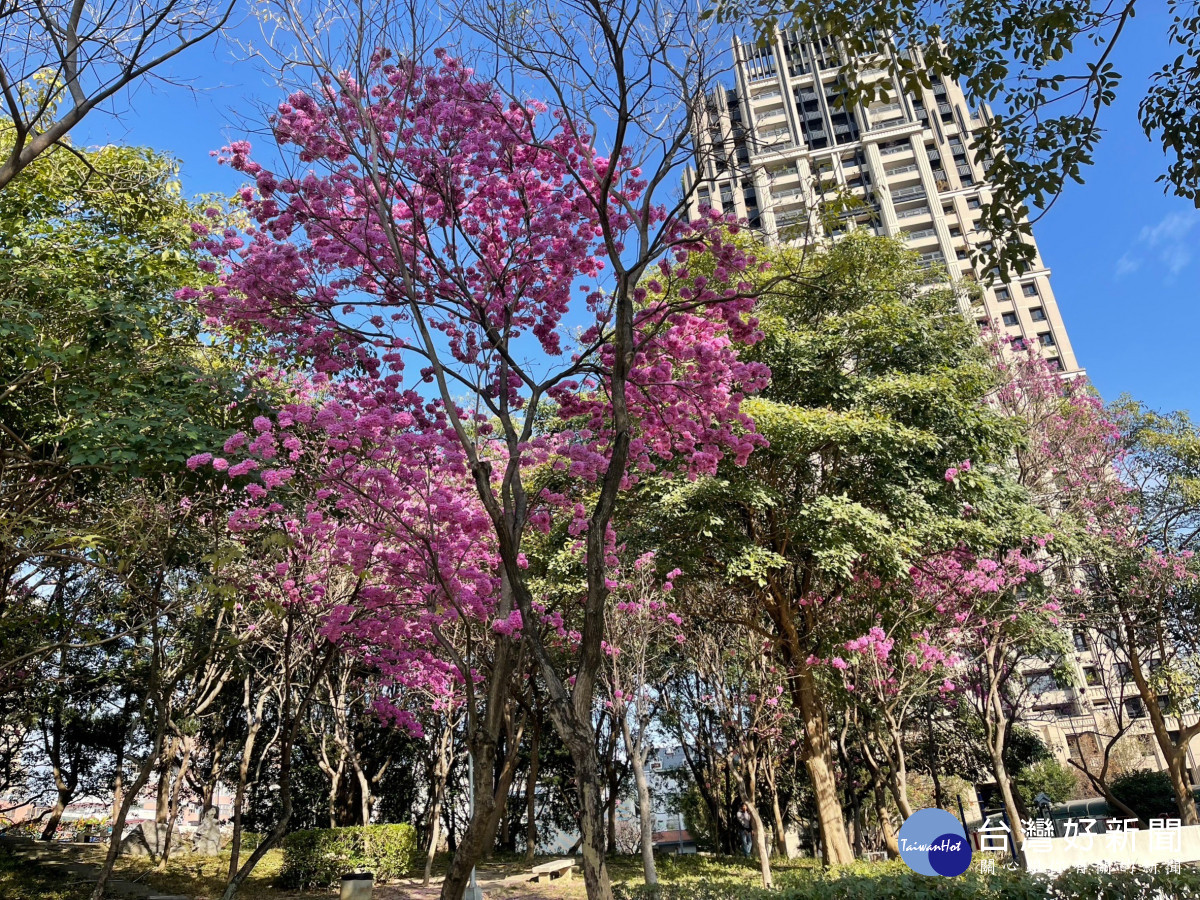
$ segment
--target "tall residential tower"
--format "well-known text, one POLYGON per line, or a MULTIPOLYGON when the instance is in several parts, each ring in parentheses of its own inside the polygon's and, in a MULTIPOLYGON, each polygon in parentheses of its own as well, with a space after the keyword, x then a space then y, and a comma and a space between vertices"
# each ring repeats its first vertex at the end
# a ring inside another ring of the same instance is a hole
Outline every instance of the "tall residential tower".
MULTIPOLYGON (((855 227, 902 238, 928 265, 942 264, 953 278, 983 281, 971 260, 971 248, 983 246, 989 238, 978 226, 981 206, 989 194, 982 171, 969 151, 970 135, 987 111, 970 110, 959 84, 934 77, 932 87, 917 94, 902 91, 883 62, 861 73, 864 79, 887 80, 889 99, 866 105, 846 102, 839 86, 839 63, 833 42, 780 31, 766 49, 734 42, 736 86, 711 94, 698 122, 699 136, 713 151, 703 154, 703 171, 689 171, 694 216, 704 205, 741 217, 772 241, 787 240, 789 227, 821 228, 815 209, 839 191, 861 199, 843 215, 836 231, 855 227)), ((1040 254, 1035 254, 1031 269, 1009 281, 984 287, 980 322, 997 321, 1012 338, 1041 344, 1042 353, 1066 373, 1079 369, 1040 254)))

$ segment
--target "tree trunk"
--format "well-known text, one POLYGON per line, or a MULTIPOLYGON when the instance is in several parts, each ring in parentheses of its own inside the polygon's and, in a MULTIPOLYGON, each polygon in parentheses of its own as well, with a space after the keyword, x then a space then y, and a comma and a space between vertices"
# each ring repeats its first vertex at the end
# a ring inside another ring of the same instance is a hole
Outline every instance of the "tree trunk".
POLYGON ((993 772, 1000 790, 1005 812, 1012 835, 1012 841, 1015 849, 1014 860, 1018 865, 1025 867, 1024 840, 1019 809, 1012 787, 1012 783, 1003 760, 1003 743, 1001 743, 998 750, 990 747, 993 772))
POLYGON ((232 882, 238 872, 241 843, 243 810, 249 777, 249 771, 256 741, 261 728, 263 713, 268 695, 265 689, 261 693, 257 704, 252 707, 250 689, 251 682, 248 676, 243 683, 243 710, 246 718, 247 730, 239 762, 238 779, 233 804, 232 830, 230 844, 230 856, 227 874, 227 884, 232 882))
POLYGON ((264 856, 279 843, 287 832, 292 813, 291 775, 295 743, 298 731, 319 683, 337 653, 331 644, 326 646, 324 658, 311 674, 311 680, 296 709, 292 710, 292 686, 294 673, 289 655, 292 639, 290 618, 284 640, 284 660, 281 699, 280 764, 278 780, 281 803, 281 815, 273 830, 263 839, 226 885, 222 900, 234 900, 240 887, 264 856))
POLYGON ((576 752, 577 785, 581 796, 581 828, 584 882, 589 900, 612 900, 613 895, 605 858, 604 840, 605 836, 603 806, 600 795, 600 764, 590 735, 586 740, 590 751, 576 752), (578 761, 582 756, 583 764, 578 761))
POLYGON ((820 703, 813 674, 807 663, 800 661, 801 668, 791 680, 798 707, 802 716, 804 761, 812 784, 825 865, 849 864, 855 860, 848 839, 835 779, 828 722, 824 706, 820 703))
POLYGON ((1197 808, 1194 796, 1190 787, 1186 767, 1186 753, 1187 745, 1185 744, 1168 756, 1168 770, 1183 825, 1193 825, 1200 824, 1200 819, 1197 815, 1197 808))
POLYGON ((531 740, 530 759, 530 767, 528 773, 526 789, 526 836, 525 865, 531 865, 535 858, 538 841, 536 795, 539 765, 541 720, 540 712, 535 712, 534 727, 531 740))
MULTIPOLYGON (((757 795, 753 772, 743 776, 740 772, 735 776, 739 796, 751 820, 751 832, 756 855, 759 861, 762 884, 765 889, 772 889, 773 883, 770 861, 770 851, 763 822, 756 803, 757 795)), ((732 759, 728 761, 731 767, 735 764, 732 759)))
POLYGON ((73 791, 64 787, 58 787, 56 790, 57 794, 55 803, 51 811, 40 837, 41 841, 53 841, 55 837, 66 807, 72 798, 73 791))
POLYGON ((157 872, 163 870, 169 858, 172 840, 179 808, 181 794, 188 769, 193 748, 193 740, 189 737, 185 737, 182 744, 183 751, 178 772, 170 793, 169 813, 166 825, 160 858, 156 867, 157 872))
POLYGON ((904 751, 902 737, 896 725, 892 722, 889 731, 889 736, 892 746, 892 752, 889 756, 888 777, 891 789, 896 801, 898 809, 903 820, 907 820, 913 812, 908 792, 907 777, 906 755, 904 751))
POLYGON ((441 818, 451 757, 453 724, 453 715, 448 712, 446 725, 439 739, 437 760, 435 767, 434 795, 431 812, 430 834, 423 877, 423 885, 427 886, 430 882, 432 866, 440 839, 441 818))
MULTIPOLYGON (((112 830, 105 859, 100 869, 90 900, 103 900, 108 879, 111 875, 119 853, 122 834, 129 810, 134 800, 148 782, 155 761, 164 741, 165 733, 165 712, 160 712, 159 719, 150 751, 124 796, 112 823, 112 830)), ((154 676, 147 694, 155 693, 161 685, 154 676)), ((147 710, 145 706, 141 711, 142 715, 146 715, 147 710)))
POLYGON ((473 814, 459 840, 440 892, 440 900, 461 900, 469 882, 471 871, 486 852, 488 836, 495 833, 490 824, 497 807, 496 796, 491 780, 491 774, 494 770, 497 747, 491 739, 477 739, 472 741, 473 766, 476 774, 473 797, 473 814), (489 774, 487 778, 478 777, 480 772, 489 774))
POLYGON ((786 832, 781 809, 779 805, 777 793, 772 792, 772 812, 774 835, 774 841, 777 855, 783 858, 791 858, 787 843, 786 832))
POLYGON ((899 852, 897 836, 892 823, 890 811, 888 808, 886 794, 876 774, 872 779, 872 787, 877 815, 879 819, 881 832, 889 859, 899 859, 899 852))
POLYGON ((653 848, 653 809, 648 780, 645 769, 644 742, 644 725, 637 741, 634 741, 627 714, 622 714, 621 719, 622 735, 627 756, 630 762, 635 782, 639 820, 640 848, 643 864, 644 881, 648 885, 657 885, 657 876, 653 848))

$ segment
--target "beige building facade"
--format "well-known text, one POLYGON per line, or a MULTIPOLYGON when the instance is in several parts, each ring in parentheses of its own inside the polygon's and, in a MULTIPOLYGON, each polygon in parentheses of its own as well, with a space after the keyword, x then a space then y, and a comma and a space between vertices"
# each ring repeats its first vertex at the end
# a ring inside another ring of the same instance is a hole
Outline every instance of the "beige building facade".
POLYGON ((983 325, 992 322, 1014 339, 1038 344, 1044 356, 1067 373, 1079 368, 1050 284, 1050 271, 1037 253, 1029 270, 1005 283, 985 284, 971 253, 990 239, 979 227, 980 208, 990 194, 969 145, 971 132, 989 112, 970 110, 958 84, 938 79, 919 95, 902 92, 883 61, 862 73, 864 79, 887 82, 889 98, 869 105, 846 103, 839 88, 837 49, 827 40, 808 40, 794 33, 779 32, 766 49, 735 41, 734 86, 711 93, 698 119, 703 165, 685 176, 694 216, 705 206, 743 218, 768 241, 785 241, 800 228, 822 231, 821 200, 844 195, 859 198, 839 219, 834 234, 857 227, 905 240, 928 266, 942 265, 953 279, 979 281, 984 303, 971 311, 983 325))

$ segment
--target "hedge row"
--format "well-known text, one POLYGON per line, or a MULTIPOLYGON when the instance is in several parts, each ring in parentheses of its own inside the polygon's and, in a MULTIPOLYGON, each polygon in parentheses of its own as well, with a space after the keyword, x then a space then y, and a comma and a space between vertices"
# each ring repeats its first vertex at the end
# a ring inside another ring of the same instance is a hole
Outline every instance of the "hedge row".
POLYGON ((917 900, 1109 900, 1200 900, 1200 871, 1184 870, 1175 874, 1137 870, 1111 871, 1095 869, 1078 869, 1051 876, 999 869, 993 876, 972 872, 956 878, 927 877, 908 872, 885 871, 876 874, 851 871, 832 875, 814 874, 772 891, 732 882, 688 882, 645 887, 616 886, 617 900, 917 900))
POLYGON ((413 870, 417 852, 415 829, 409 824, 379 825, 298 831, 288 835, 283 842, 283 863, 278 880, 279 886, 290 889, 328 888, 338 885, 342 875, 349 872, 366 871, 374 873, 376 882, 391 881, 409 874, 413 870))

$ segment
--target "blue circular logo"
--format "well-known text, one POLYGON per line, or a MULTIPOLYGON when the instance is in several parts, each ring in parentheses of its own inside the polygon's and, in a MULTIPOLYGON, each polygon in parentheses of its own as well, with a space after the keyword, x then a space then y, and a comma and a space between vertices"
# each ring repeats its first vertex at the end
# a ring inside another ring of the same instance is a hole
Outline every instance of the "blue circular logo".
POLYGON ((954 877, 962 874, 969 868, 972 856, 971 846, 963 826, 953 814, 939 808, 925 808, 916 811, 902 824, 898 837, 900 855, 905 864, 915 872, 924 875, 954 877))

